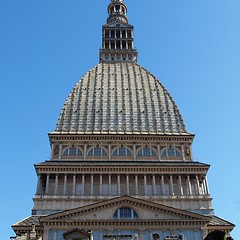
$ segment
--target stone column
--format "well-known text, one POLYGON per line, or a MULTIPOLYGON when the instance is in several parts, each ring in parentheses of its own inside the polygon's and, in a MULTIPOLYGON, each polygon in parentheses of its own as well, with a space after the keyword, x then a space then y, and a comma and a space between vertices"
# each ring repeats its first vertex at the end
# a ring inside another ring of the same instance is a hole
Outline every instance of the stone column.
POLYGON ((110 143, 108 147, 109 149, 108 150, 109 154, 108 152, 109 157, 109 161, 111 161, 112 155, 112 145, 110 143))
POLYGON ((63 190, 64 193, 62 194, 67 195, 67 175, 64 175, 64 192, 63 190))
POLYGON ((134 161, 136 161, 136 145, 134 143, 133 148, 133 153, 134 161))
POLYGON ((50 175, 48 174, 47 173, 46 184, 45 194, 49 194, 49 179, 50 175))
POLYGON ((57 195, 58 193, 58 181, 59 177, 57 173, 55 177, 55 182, 54 195, 57 195))
POLYGON ((122 194, 121 193, 120 188, 120 183, 121 179, 120 181, 120 175, 117 175, 117 181, 118 195, 122 194))
POLYGON ((195 240, 199 240, 198 239, 197 229, 194 229, 195 240))
POLYGON ((127 191, 127 195, 129 195, 129 175, 126 175, 126 185, 127 191))
POLYGON ((163 237, 166 237, 167 234, 166 233, 167 230, 166 229, 162 229, 163 235, 163 237))
POLYGON ((91 178, 91 184, 90 191, 90 195, 93 196, 94 192, 94 177, 92 173, 91 178))
POLYGON ((54 148, 55 146, 52 142, 51 149, 51 158, 50 158, 52 161, 54 154, 54 148))
POLYGON ((170 175, 170 191, 171 195, 176 195, 174 193, 173 180, 172 175, 170 175))
POLYGON ((165 195, 165 188, 164 175, 162 175, 161 178, 161 185, 162 195, 165 195))
POLYGON ((184 145, 181 145, 182 156, 184 161, 186 160, 184 148, 184 145))
POLYGON ((74 173, 73 178, 73 185, 72 194, 75 195, 76 195, 76 176, 74 173))
POLYGON ((102 189, 103 191, 103 176, 101 173, 100 178, 99 190, 99 194, 102 195, 103 193, 102 189))
POLYGON ((208 194, 206 192, 206 191, 205 178, 202 183, 203 196, 204 195, 208 194))
POLYGON ((111 190, 112 180, 111 175, 109 175, 109 191, 108 191, 110 196, 111 194, 112 196, 112 188, 111 190))
POLYGON ((82 175, 82 194, 84 197, 85 193, 85 188, 84 190, 85 184, 85 175, 82 175))
POLYGON ((152 240, 153 240, 153 230, 151 229, 149 229, 149 236, 150 234, 149 239, 152 240))
POLYGON ((84 158, 84 162, 86 160, 87 152, 87 144, 84 144, 84 154, 83 152, 84 158))
POLYGON ((201 194, 204 195, 206 194, 205 191, 204 181, 203 180, 200 184, 201 194))
POLYGON ((200 195, 201 192, 200 191, 199 179, 197 175, 196 174, 196 179, 197 191, 197 195, 200 195))
POLYGON ((187 176, 187 181, 188 191, 189 195, 192 195, 192 188, 190 178, 191 177, 187 176))
POLYGON ((205 182, 206 188, 206 192, 209 196, 209 189, 208 185, 207 176, 205 176, 205 181, 204 179, 205 182))
POLYGON ((179 185, 179 191, 180 195, 183 195, 183 189, 181 176, 178 177, 179 185))
POLYGON ((157 146, 158 158, 158 160, 161 161, 161 151, 159 143, 157 146))
POLYGON ((60 144, 59 151, 59 160, 61 160, 62 156, 62 144, 60 144))
POLYGON ((139 176, 135 175, 135 194, 138 195, 139 194, 138 189, 138 177, 139 176))
POLYGON ((100 239, 103 239, 103 230, 100 230, 100 239))
POLYGON ((43 238, 41 239, 43 239, 46 240, 44 239, 48 240, 49 238, 49 230, 47 228, 43 230, 43 238))
POLYGON ((153 175, 152 178, 153 191, 153 195, 156 195, 156 182, 155 175, 153 175))
POLYGON ((145 174, 144 177, 144 194, 147 195, 147 179, 145 174))
POLYGON ((37 194, 39 195, 42 194, 42 190, 41 179, 41 174, 38 175, 38 179, 36 193, 37 194))
POLYGON ((193 160, 192 149, 192 145, 189 146, 191 160, 193 160))

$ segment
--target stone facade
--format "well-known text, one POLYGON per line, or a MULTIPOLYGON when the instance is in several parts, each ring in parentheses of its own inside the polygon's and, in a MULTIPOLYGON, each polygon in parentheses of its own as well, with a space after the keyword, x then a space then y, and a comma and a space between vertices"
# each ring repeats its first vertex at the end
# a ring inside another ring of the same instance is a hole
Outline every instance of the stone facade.
POLYGON ((207 173, 210 165, 194 161, 191 147, 195 136, 187 131, 182 116, 171 96, 157 78, 137 64, 137 51, 133 46, 133 26, 129 24, 126 14, 127 7, 123 0, 112 0, 108 7, 109 18, 103 28, 103 43, 100 52, 100 63, 83 76, 72 90, 63 107, 55 131, 48 134, 51 146, 51 155, 49 160, 35 165, 38 181, 32 215, 12 226, 15 232, 17 240, 37 239, 50 240, 77 240, 84 239, 101 240, 127 239, 155 240, 182 239, 197 240, 208 239, 209 233, 221 233, 228 237, 234 225, 214 215, 207 180, 207 173))

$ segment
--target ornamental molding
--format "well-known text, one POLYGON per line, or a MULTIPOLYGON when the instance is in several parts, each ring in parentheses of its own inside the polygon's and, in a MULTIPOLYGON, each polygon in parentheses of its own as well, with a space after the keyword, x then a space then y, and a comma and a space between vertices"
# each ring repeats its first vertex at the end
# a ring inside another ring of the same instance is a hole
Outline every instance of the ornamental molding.
POLYGON ((65 133, 51 132, 48 134, 51 142, 58 142, 75 141, 84 143, 87 142, 97 141, 109 143, 117 143, 121 142, 125 143, 140 142, 146 141, 149 143, 170 143, 174 142, 181 143, 192 143, 193 140, 195 135, 191 134, 181 135, 163 135, 165 134, 159 135, 147 135, 143 136, 135 135, 114 135, 94 134, 90 135, 81 133, 70 134, 72 133, 67 134, 65 133))
POLYGON ((101 224, 105 223, 106 225, 110 223, 110 221, 113 225, 115 221, 118 224, 122 222, 122 224, 129 222, 132 224, 143 224, 143 225, 151 222, 155 224, 162 224, 167 222, 178 223, 181 225, 183 221, 197 223, 202 222, 207 223, 211 221, 211 217, 206 216, 171 207, 157 203, 128 196, 119 197, 107 200, 70 210, 46 216, 40 218, 40 222, 48 223, 55 222, 68 222, 72 223, 76 222, 84 224, 101 224), (158 219, 150 220, 146 219, 130 220, 132 221, 127 220, 121 221, 117 220, 111 220, 107 219, 101 220, 84 219, 84 215, 91 213, 95 213, 100 210, 104 210, 113 207, 119 208, 125 206, 134 207, 140 209, 147 209, 155 212, 161 214, 167 214, 171 216, 171 219, 158 219))
MULTIPOLYGON (((209 165, 197 166, 156 166, 161 162, 155 162, 153 166, 145 166, 141 165, 137 166, 125 165, 119 165, 122 163, 118 163, 118 165, 115 165, 107 163, 104 165, 100 163, 91 163, 96 165, 95 166, 91 165, 87 166, 83 166, 84 161, 78 162, 74 165, 67 161, 68 165, 62 165, 62 161, 58 161, 54 162, 49 161, 47 165, 35 164, 35 168, 38 174, 45 173, 53 173, 57 174, 57 173, 61 174, 66 173, 77 174, 82 173, 79 175, 88 174, 112 174, 116 175, 123 174, 123 175, 130 174, 148 174, 152 175, 157 174, 173 174, 180 175, 178 174, 187 175, 193 175, 200 174, 205 175, 209 169, 209 165)), ((137 162, 134 163, 137 164, 137 162)))

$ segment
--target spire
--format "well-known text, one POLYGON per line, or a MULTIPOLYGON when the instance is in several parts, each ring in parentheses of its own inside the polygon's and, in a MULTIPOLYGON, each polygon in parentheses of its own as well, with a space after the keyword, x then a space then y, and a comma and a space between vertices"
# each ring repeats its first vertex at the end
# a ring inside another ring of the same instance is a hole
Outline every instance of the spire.
POLYGON ((100 50, 100 62, 108 63, 125 62, 136 62, 138 53, 134 48, 133 43, 133 33, 134 27, 128 23, 127 15, 127 7, 124 0, 111 0, 108 6, 108 13, 109 15, 107 20, 107 24, 103 25, 102 30, 102 47, 100 50))

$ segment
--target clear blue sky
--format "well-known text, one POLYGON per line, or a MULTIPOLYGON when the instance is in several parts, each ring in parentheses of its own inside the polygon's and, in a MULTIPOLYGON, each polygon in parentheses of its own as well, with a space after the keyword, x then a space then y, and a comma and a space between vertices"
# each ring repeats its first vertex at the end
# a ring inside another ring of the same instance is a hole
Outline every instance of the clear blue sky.
MULTIPOLYGON (((94 0, 90 1, 76 0, 33 0, 0 0, 0 74, 1 86, 0 90, 1 158, 0 238, 6 240, 13 234, 10 225, 30 215, 36 186, 36 175, 33 164, 49 159, 50 148, 47 133, 54 130, 62 106, 68 94, 80 77, 98 62, 98 52, 101 45, 101 26, 106 22, 107 14, 106 10, 109 0, 94 0)), ((138 63, 152 72, 167 88, 176 102, 184 118, 188 131, 195 133, 194 150, 195 160, 211 164, 208 179, 216 215, 240 225, 240 192, 239 188, 240 148, 240 42, 240 0, 169 0, 133 1, 127 0, 129 22, 135 26, 135 45, 139 51, 138 63)), ((233 232, 233 238, 240 239, 239 225, 233 232)))

